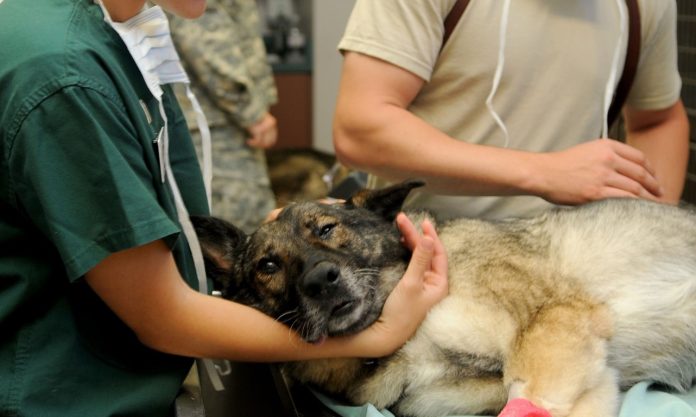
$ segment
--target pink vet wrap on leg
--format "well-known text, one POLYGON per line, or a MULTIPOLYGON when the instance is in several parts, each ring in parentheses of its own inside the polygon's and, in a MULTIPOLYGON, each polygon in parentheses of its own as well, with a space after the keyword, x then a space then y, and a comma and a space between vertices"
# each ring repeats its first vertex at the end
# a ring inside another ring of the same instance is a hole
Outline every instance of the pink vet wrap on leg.
POLYGON ((537 407, 528 400, 521 398, 516 398, 509 401, 501 412, 498 417, 552 417, 550 413, 547 410, 537 407))

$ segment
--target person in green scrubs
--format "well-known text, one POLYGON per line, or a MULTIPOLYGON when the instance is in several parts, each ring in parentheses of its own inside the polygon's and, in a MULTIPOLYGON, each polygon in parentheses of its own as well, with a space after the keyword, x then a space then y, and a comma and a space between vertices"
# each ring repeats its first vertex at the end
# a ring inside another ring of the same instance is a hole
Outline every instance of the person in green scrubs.
MULTIPOLYGON (((146 0, 103 0, 101 6, 90 0, 0 0, 0 283, 0 416, 170 416, 175 396, 195 357, 256 361, 276 361, 331 357, 376 357, 391 353, 407 340, 430 308, 447 294, 447 269, 445 253, 432 227, 425 224, 422 236, 404 216, 398 217, 401 230, 414 253, 410 267, 386 304, 381 320, 356 336, 330 339, 319 345, 307 344, 285 326, 248 307, 199 293, 192 254, 178 219, 176 199, 179 194, 189 214, 205 215, 209 212, 202 176, 185 122, 170 85, 163 85, 161 98, 155 97, 128 48, 104 16, 106 9, 113 22, 125 22, 142 12, 146 0), (163 181, 161 143, 162 129, 168 129, 170 170, 181 194, 174 192, 169 178, 163 181)), ((154 2, 170 12, 192 19, 204 12, 205 0, 163 0, 154 2)))

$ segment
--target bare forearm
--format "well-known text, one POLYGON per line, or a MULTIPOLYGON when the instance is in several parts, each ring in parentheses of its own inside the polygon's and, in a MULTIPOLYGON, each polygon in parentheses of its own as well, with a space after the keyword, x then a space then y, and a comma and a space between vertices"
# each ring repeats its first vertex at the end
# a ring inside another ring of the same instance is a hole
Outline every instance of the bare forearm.
POLYGON ((180 305, 164 317, 157 332, 149 333, 151 338, 141 340, 152 348, 170 353, 194 357, 221 358, 242 361, 257 361, 268 362, 296 360, 330 357, 355 356, 361 350, 360 341, 353 338, 331 338, 320 344, 314 345, 305 342, 291 329, 254 309, 243 305, 193 292, 185 296, 180 305))
POLYGON ((629 131, 627 137, 627 143, 643 152, 656 173, 656 177, 663 189, 662 201, 673 203, 678 202, 683 190, 689 153, 689 129, 688 120, 681 103, 677 103, 668 113, 667 117, 660 123, 646 125, 629 131))
POLYGON ((394 180, 417 177, 425 180, 431 191, 445 194, 500 195, 529 193, 531 173, 535 166, 530 160, 531 154, 505 149, 476 145, 457 140, 445 134, 410 112, 409 105, 420 90, 424 81, 414 74, 378 59, 357 53, 346 53, 343 66, 334 123, 334 143, 338 157, 344 164, 394 180))
POLYGON ((446 194, 497 195, 530 194, 534 172, 533 155, 525 152, 472 144, 454 139, 425 122, 405 109, 387 104, 369 106, 345 103, 344 108, 337 113, 334 131, 337 155, 346 165, 370 172, 391 180, 400 180, 417 177, 426 180, 430 191, 446 194))
MULTIPOLYGON (((451 138, 408 111, 410 105, 421 89, 425 81, 414 74, 386 62, 357 53, 347 53, 345 57, 338 98, 334 128, 334 139, 337 155, 345 164, 394 180, 417 177, 426 180, 430 191, 443 194, 496 195, 536 195, 554 203, 565 204, 578 204, 609 197, 636 197, 654 199, 663 195, 650 167, 646 165, 643 153, 622 143, 578 138, 578 145, 561 151, 542 153, 534 153, 473 144, 451 138)), ((632 120, 636 123, 648 115, 653 121, 664 115, 660 112, 637 114, 632 120)))
POLYGON ((185 356, 229 359, 245 361, 280 361, 335 357, 378 357, 392 353, 411 336, 430 308, 447 294, 447 276, 446 255, 433 227, 424 224, 422 239, 418 235, 413 225, 401 218, 400 225, 407 243, 414 249, 412 259, 406 272, 394 291, 387 300, 381 317, 366 330, 351 336, 330 338, 319 344, 308 344, 289 328, 256 310, 240 304, 199 293, 189 287, 180 276, 171 252, 164 242, 156 241, 112 254, 87 273, 86 281, 100 297, 134 332, 142 343, 156 350, 185 356))
POLYGON ((87 274, 86 278, 90 286, 135 333, 142 342, 153 349, 186 356, 255 361, 273 361, 328 357, 370 355, 369 347, 359 338, 331 339, 320 345, 311 345, 301 340, 298 335, 287 327, 254 309, 240 304, 199 293, 189 287, 181 278, 173 258, 167 246, 161 240, 146 245, 116 253, 103 261, 87 274))
MULTIPOLYGON (((489 195, 535 195, 557 204, 578 204, 610 197, 636 197, 654 199, 664 196, 651 170, 644 164, 646 158, 641 151, 614 140, 591 140, 562 151, 542 153, 534 153, 466 143, 449 137, 402 108, 385 104, 381 108, 365 106, 360 110, 353 113, 345 109, 337 116, 335 133, 338 156, 359 168, 393 180, 417 177, 427 181, 431 191, 444 194, 489 195)), ((686 153, 676 145, 670 153, 661 149, 657 154, 664 158, 664 170, 672 169, 670 180, 673 184, 681 168, 683 184, 683 166, 679 169, 680 158, 670 164, 670 154, 686 153)), ((360 109, 354 102, 350 109, 360 109)), ((672 195, 681 192, 681 186, 672 195)))

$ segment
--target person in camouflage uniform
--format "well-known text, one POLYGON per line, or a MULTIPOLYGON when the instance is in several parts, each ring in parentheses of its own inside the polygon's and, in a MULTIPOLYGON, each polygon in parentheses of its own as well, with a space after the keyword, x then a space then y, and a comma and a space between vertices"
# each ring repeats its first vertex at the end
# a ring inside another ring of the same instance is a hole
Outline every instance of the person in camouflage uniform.
MULTIPOLYGON (((255 0, 209 0, 205 14, 198 19, 190 20, 174 16, 169 19, 172 36, 191 80, 191 87, 207 117, 211 133, 213 157, 212 214, 225 219, 248 232, 253 231, 276 205, 270 183, 263 149, 273 145, 277 137, 276 119, 269 113, 269 107, 277 101, 277 92, 260 31, 258 11, 255 0)), ((200 145, 200 136, 195 124, 195 114, 185 98, 180 100, 195 142, 200 145)), ((184 90, 177 90, 178 96, 183 97, 184 90)))

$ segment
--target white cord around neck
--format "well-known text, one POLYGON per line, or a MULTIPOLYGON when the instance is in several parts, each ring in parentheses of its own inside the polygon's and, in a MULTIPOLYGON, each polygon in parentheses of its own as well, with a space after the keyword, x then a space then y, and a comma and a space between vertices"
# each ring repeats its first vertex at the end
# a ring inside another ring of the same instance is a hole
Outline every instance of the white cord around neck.
POLYGON ((506 34, 507 32, 509 11, 510 7, 510 0, 504 0, 499 33, 499 44, 497 62, 491 90, 486 100, 486 106, 496 123, 503 133, 504 137, 504 147, 507 148, 509 144, 509 134, 506 125, 495 110, 492 102, 500 83, 504 67, 505 57, 506 34))
POLYGON ((605 87, 603 106, 603 124, 601 136, 603 138, 608 138, 608 132, 609 128, 608 123, 609 111, 616 87, 619 69, 619 61, 627 30, 626 31, 627 22, 626 24, 627 16, 626 12, 624 9, 624 1, 620 0, 615 0, 619 15, 620 27, 620 32, 614 51, 609 78, 605 87))

